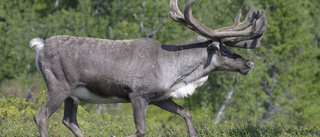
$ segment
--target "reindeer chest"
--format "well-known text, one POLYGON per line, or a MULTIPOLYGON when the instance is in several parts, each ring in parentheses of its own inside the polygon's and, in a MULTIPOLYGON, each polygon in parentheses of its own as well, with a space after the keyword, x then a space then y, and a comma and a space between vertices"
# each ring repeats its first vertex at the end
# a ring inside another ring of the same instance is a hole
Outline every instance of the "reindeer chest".
POLYGON ((208 75, 204 75, 206 76, 200 77, 200 78, 193 81, 188 82, 183 80, 174 85, 170 90, 170 96, 174 98, 184 98, 190 96, 194 93, 196 88, 201 86, 205 82, 207 81, 208 77, 208 75))

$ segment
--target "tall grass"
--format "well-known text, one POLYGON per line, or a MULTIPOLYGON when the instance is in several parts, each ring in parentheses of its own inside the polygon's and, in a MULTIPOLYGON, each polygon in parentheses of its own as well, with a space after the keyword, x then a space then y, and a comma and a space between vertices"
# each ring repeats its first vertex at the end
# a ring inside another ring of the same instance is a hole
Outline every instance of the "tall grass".
MULTIPOLYGON (((215 136, 224 137, 275 137, 279 136, 283 137, 302 136, 320 136, 319 126, 312 126, 296 127, 292 126, 286 127, 281 124, 267 124, 249 120, 245 123, 227 122, 222 122, 222 124, 215 125, 212 116, 207 115, 199 120, 197 116, 194 120, 196 130, 199 136, 206 137, 211 137, 215 136)), ((11 96, 8 98, 0 98, 0 136, 39 136, 37 128, 32 118, 43 102, 45 98, 45 92, 41 92, 33 102, 28 102, 15 96, 11 96)), ((115 136, 120 137, 130 135, 136 132, 133 120, 132 114, 97 114, 92 112, 88 112, 85 107, 79 106, 78 111, 78 122, 82 130, 86 136, 96 137, 97 136, 115 136)), ((188 136, 187 128, 182 118, 178 118, 173 120, 164 119, 160 120, 156 117, 160 114, 156 114, 151 110, 146 120, 147 130, 147 136, 166 137, 175 137, 188 136)), ((74 136, 70 130, 63 125, 61 121, 63 117, 63 106, 50 118, 48 125, 48 131, 50 136, 74 136)), ((163 113, 170 113, 166 112, 160 112, 163 113)))

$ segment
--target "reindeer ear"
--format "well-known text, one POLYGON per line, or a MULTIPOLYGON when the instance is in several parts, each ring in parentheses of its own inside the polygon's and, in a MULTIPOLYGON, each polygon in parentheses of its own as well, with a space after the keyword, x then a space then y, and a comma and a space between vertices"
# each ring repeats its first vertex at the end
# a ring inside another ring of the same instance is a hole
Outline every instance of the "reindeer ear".
POLYGON ((197 36, 196 36, 198 41, 200 42, 204 42, 208 40, 208 39, 197 34, 197 36))
POLYGON ((214 53, 220 49, 220 43, 218 42, 212 42, 212 43, 208 45, 208 48, 209 52, 214 53))

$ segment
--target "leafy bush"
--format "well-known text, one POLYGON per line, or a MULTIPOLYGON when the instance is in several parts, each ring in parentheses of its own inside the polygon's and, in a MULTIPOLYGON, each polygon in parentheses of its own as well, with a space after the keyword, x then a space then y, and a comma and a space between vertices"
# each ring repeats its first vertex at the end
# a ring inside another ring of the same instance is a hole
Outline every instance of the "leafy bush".
MULTIPOLYGON (((281 124, 265 124, 260 122, 248 121, 245 123, 238 123, 226 122, 216 125, 213 120, 212 116, 207 115, 200 120, 194 119, 195 127, 199 136, 207 137, 218 136, 226 137, 235 136, 247 137, 266 136, 282 136, 286 137, 297 136, 320 136, 319 127, 314 126, 310 127, 306 126, 300 127, 293 127, 295 126, 286 127, 281 124)), ((41 91, 36 97, 35 101, 31 102, 27 102, 26 100, 11 95, 9 98, 0 98, 0 136, 38 136, 38 132, 37 127, 32 118, 33 116, 39 109, 46 98, 46 91, 41 91)), ((121 115, 99 114, 86 111, 86 107, 78 106, 78 122, 80 127, 86 136, 126 136, 135 133, 135 129, 132 115, 121 115)), ((155 112, 151 111, 149 114, 149 118, 146 119, 147 131, 147 136, 168 136, 173 137, 188 136, 187 129, 183 120, 163 120, 162 121, 156 120, 156 117, 152 117, 155 112)), ((63 117, 63 106, 57 110, 49 120, 48 127, 49 136, 74 136, 68 128, 63 125, 61 121, 63 117)))
POLYGON ((14 121, 25 121, 27 120, 35 114, 37 112, 32 107, 32 103, 30 102, 25 101, 25 99, 21 99, 12 95, 8 98, 0 98, 0 108, 1 106, 0 113, 0 119, 3 121, 9 120, 14 121))

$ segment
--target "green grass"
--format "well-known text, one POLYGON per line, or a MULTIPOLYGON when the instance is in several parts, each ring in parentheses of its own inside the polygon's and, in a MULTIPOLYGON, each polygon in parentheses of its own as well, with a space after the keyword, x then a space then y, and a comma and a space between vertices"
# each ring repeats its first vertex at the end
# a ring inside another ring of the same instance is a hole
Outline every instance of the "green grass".
MULTIPOLYGON (((215 125, 212 116, 206 113, 203 117, 199 117, 195 114, 193 120, 198 135, 202 137, 211 137, 215 136, 222 137, 273 137, 312 136, 316 137, 320 136, 319 126, 307 126, 301 127, 289 126, 285 126, 281 124, 267 124, 249 120, 245 123, 227 122, 222 122, 222 124, 215 125)), ((6 98, 0 98, 0 136, 8 137, 15 136, 39 136, 37 128, 32 118, 41 105, 44 100, 45 95, 44 92, 37 96, 37 101, 31 102, 26 102, 26 101, 13 96, 6 98)), ((94 137, 101 136, 114 136, 121 137, 133 134, 136 132, 134 125, 130 104, 125 104, 119 114, 98 114, 89 112, 83 107, 79 105, 78 112, 78 122, 82 130, 86 136, 94 137)), ((155 107, 150 106, 147 113, 146 123, 147 125, 147 132, 146 136, 157 137, 175 137, 188 136, 187 129, 183 119, 178 116, 161 110, 155 107)), ((72 137, 74 136, 70 130, 62 124, 63 112, 63 106, 49 119, 48 130, 50 136, 72 137)))
MULTIPOLYGON (((284 127, 279 124, 265 124, 258 122, 249 121, 244 124, 229 123, 217 125, 214 124, 213 120, 209 119, 209 120, 198 121, 194 120, 196 129, 199 136, 208 137, 216 136, 227 137, 231 136, 238 137, 238 136, 245 137, 271 137, 282 136, 286 137, 299 136, 320 136, 319 128, 309 127, 284 127)), ((129 115, 125 116, 95 114, 88 113, 84 115, 80 115, 78 119, 80 127, 86 136, 116 136, 120 137, 129 135, 135 133, 135 129, 133 121, 133 117, 129 115)), ((36 126, 31 117, 23 120, 17 120, 3 119, 0 124, 0 136, 38 136, 38 132, 36 126)), ((186 126, 181 123, 177 124, 171 122, 165 121, 160 122, 153 119, 147 119, 147 136, 175 137, 188 136, 187 130, 186 126)), ((48 126, 48 131, 51 136, 73 136, 72 132, 62 124, 61 120, 63 116, 63 112, 59 112, 54 114, 50 119, 48 126)))

